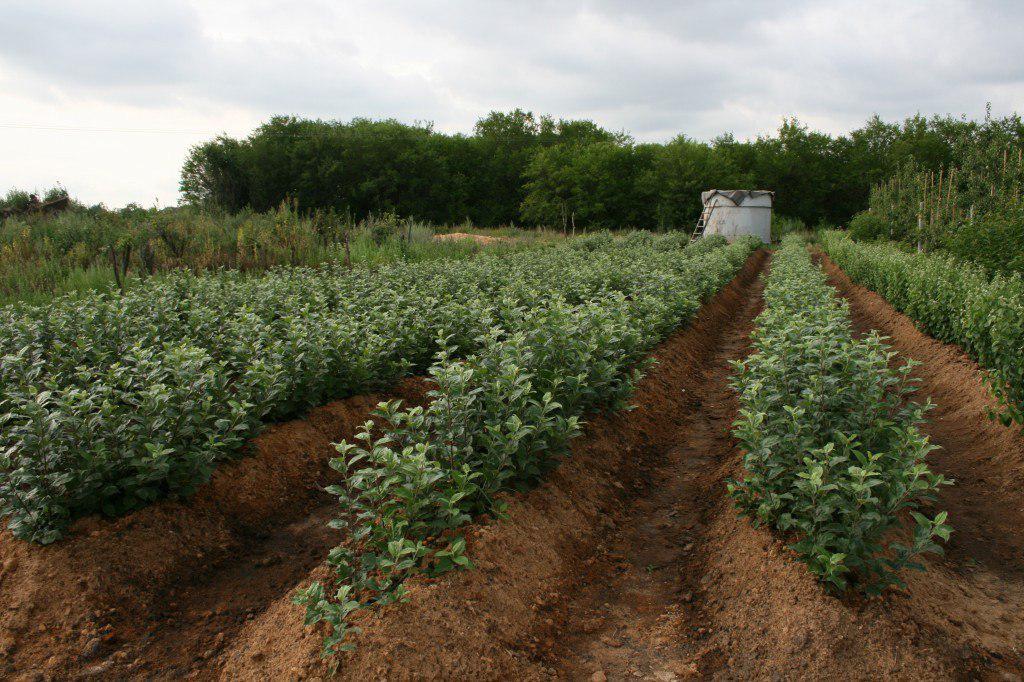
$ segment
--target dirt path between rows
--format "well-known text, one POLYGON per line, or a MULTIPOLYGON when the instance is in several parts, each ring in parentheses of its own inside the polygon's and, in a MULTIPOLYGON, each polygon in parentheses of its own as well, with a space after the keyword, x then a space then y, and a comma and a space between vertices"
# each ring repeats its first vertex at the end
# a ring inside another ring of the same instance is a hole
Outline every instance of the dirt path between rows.
MULTIPOLYGON (((1008 448, 1019 442, 966 407, 984 396, 974 374, 975 385, 944 394, 937 383, 923 387, 941 404, 933 434, 947 449, 934 465, 963 481, 943 497, 959 533, 947 557, 928 562, 928 573, 907 573, 908 587, 875 599, 830 596, 775 535, 739 516, 725 495, 725 478, 737 474, 740 455, 727 431, 737 412, 728 360, 744 356, 761 286, 743 277, 704 310, 692 328, 676 335, 656 352, 661 363, 639 387, 635 412, 598 419, 563 467, 543 488, 515 499, 511 519, 481 527, 470 539, 482 570, 413 585, 413 602, 367 616, 357 651, 339 661, 342 679, 576 679, 580 680, 673 679, 1021 679, 1020 601, 1016 573, 1022 544, 1016 534, 994 539, 996 512, 1009 514, 1010 523, 1019 523, 1011 494, 994 495, 984 482, 1000 473, 946 434, 986 434, 1008 448), (972 487, 963 469, 975 469, 972 487)), ((306 655, 285 654, 281 646, 297 638, 291 633, 276 645, 269 627, 256 627, 224 669, 225 677, 255 677, 268 672, 299 677, 323 673, 306 655)), ((852 300, 854 319, 865 329, 882 323, 868 318, 860 302, 852 300)), ((949 368, 939 364, 928 372, 938 382, 949 368)), ((286 612, 274 611, 278 626, 286 612)))
MULTIPOLYGON (((839 599, 825 592, 776 537, 739 516, 725 494, 725 479, 738 473, 739 453, 728 433, 738 406, 728 382, 732 372, 728 362, 749 352, 750 319, 759 306, 757 285, 716 338, 717 351, 707 358, 692 396, 699 409, 686 413, 667 452, 649 459, 645 487, 632 503, 610 518, 611 531, 591 550, 578 579, 562 588, 567 598, 552 640, 558 643, 542 656, 552 677, 577 680, 680 679, 1020 679, 1022 640, 1021 598, 1022 504, 1012 493, 992 496, 989 482, 1010 473, 991 463, 996 455, 1019 462, 1007 449, 1022 455, 1020 434, 983 419, 985 397, 976 368, 960 361, 960 370, 951 373, 948 363, 935 362, 935 342, 903 323, 895 349, 925 362, 918 374, 926 379, 922 391, 940 403, 928 432, 944 449, 932 464, 961 481, 936 504, 960 519, 948 556, 928 562, 928 573, 907 573, 908 587, 870 601, 851 594, 839 599)), ((862 333, 896 319, 884 300, 866 301, 831 272, 833 282, 850 299, 855 326, 862 333)))
POLYGON ((739 455, 727 434, 736 409, 727 361, 747 354, 750 313, 756 308, 757 286, 748 292, 749 300, 720 331, 717 353, 707 359, 702 380, 692 391, 700 410, 686 414, 665 456, 651 458, 643 492, 609 522, 612 530, 584 561, 580 578, 562 590, 572 596, 561 609, 553 646, 541 659, 551 666, 547 672, 560 679, 592 680, 709 678, 718 679, 964 679, 1019 680, 1024 668, 1024 582, 1024 506, 1017 485, 1024 452, 1020 429, 1008 429, 984 418, 990 404, 977 367, 958 350, 924 336, 879 297, 851 284, 840 271, 830 266, 831 283, 850 301, 852 321, 858 334, 879 328, 902 356, 920 361, 921 394, 938 403, 925 430, 941 448, 931 459, 932 466, 957 480, 929 510, 948 509, 956 532, 945 556, 926 560, 927 572, 906 572, 907 586, 870 601, 851 594, 838 599, 825 592, 775 536, 739 517, 724 493, 726 477, 737 474, 739 455))
POLYGON ((380 400, 398 397, 417 404, 425 400, 426 383, 412 377, 397 384, 388 395, 359 395, 312 410, 305 418, 271 426, 250 443, 251 455, 222 465, 194 497, 184 501, 164 500, 119 519, 85 518, 77 521, 66 539, 44 548, 12 538, 7 530, 0 533, 0 679, 74 679, 181 678, 205 670, 220 647, 249 620, 307 576, 337 539, 324 525, 338 508, 322 490, 333 475, 326 462, 337 453, 331 443, 351 438, 380 400))
POLYGON ((928 559, 928 572, 909 574, 908 588, 898 607, 932 637, 963 653, 977 673, 1005 674, 1009 680, 1024 672, 1024 497, 1020 486, 1024 478, 1024 434, 1019 426, 1006 427, 987 418, 986 411, 996 405, 983 384, 981 370, 960 348, 940 342, 919 331, 908 317, 897 312, 882 297, 854 283, 825 257, 820 258, 832 284, 849 301, 855 331, 862 334, 877 329, 900 356, 920 362, 912 374, 920 381, 919 395, 936 403, 923 430, 940 449, 928 456, 931 466, 957 482, 943 490, 933 508, 947 510, 955 531, 943 557, 928 559))
POLYGON ((728 661, 705 650, 706 618, 702 612, 700 548, 706 525, 725 491, 724 479, 735 471, 736 458, 730 431, 735 414, 735 396, 728 383, 732 370, 729 361, 741 359, 749 353, 749 335, 761 306, 761 282, 756 283, 721 327, 716 330, 712 351, 693 371, 698 379, 690 390, 691 408, 678 416, 682 417, 669 447, 640 464, 647 469, 644 491, 607 524, 611 531, 583 563, 585 568, 570 592, 574 597, 564 610, 556 638, 560 644, 547 654, 559 676, 568 679, 669 679, 696 674, 708 675, 723 667, 728 661))
MULTIPOLYGON (((721 491, 709 487, 720 451, 731 457, 728 427, 732 415, 726 383, 728 358, 741 356, 759 303, 759 274, 767 260, 767 252, 756 253, 736 279, 700 311, 691 325, 673 335, 653 352, 658 362, 636 388, 633 410, 592 417, 564 463, 537 490, 511 497, 509 518, 475 524, 468 536, 468 550, 478 569, 431 580, 421 577, 409 582, 410 602, 360 614, 355 623, 364 630, 354 641, 357 650, 339 659, 338 674, 344 679, 545 679, 594 674, 590 645, 628 636, 624 626, 658 622, 661 608, 679 602, 676 582, 689 579, 677 564, 690 549, 681 532, 699 532, 701 499, 716 499, 721 491), (610 570, 652 605, 642 616, 629 605, 633 595, 625 586, 612 586, 610 570), (589 612, 602 597, 593 589, 609 585, 608 607, 599 617, 589 612), (707 460, 673 473, 672 465, 706 450, 707 460), (695 500, 692 508, 680 510, 679 500, 695 500), (681 445, 680 430, 695 436, 681 445)), ((326 675, 325 665, 317 658, 318 635, 301 625, 301 613, 284 598, 249 625, 223 655, 222 679, 299 678, 326 675)), ((639 662, 627 661, 625 647, 610 647, 623 666, 653 674, 659 650, 646 630, 628 644, 639 662)), ((608 674, 615 675, 615 660, 608 660, 608 674)))

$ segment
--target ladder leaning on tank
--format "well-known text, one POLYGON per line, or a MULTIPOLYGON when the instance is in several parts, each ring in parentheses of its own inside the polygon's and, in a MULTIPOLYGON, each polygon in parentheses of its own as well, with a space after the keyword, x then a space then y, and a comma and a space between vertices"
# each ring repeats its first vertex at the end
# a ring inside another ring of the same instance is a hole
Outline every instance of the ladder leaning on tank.
POLYGON ((700 216, 693 231, 692 230, 690 241, 692 242, 700 239, 703 235, 710 217, 716 204, 706 204, 703 208, 700 216))

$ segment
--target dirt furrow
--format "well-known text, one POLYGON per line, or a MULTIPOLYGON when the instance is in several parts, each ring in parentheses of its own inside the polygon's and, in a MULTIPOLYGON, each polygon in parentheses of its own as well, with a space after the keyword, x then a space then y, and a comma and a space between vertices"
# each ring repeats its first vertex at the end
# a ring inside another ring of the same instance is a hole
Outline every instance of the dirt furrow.
MULTIPOLYGON (((341 679, 806 679, 1014 679, 1019 672, 1018 601, 1006 572, 984 571, 954 557, 929 562, 929 572, 907 574, 908 587, 875 599, 828 594, 776 535, 739 516, 724 492, 724 479, 739 472, 740 453, 728 433, 737 408, 727 360, 743 356, 758 301, 757 273, 764 264, 756 262, 702 311, 692 327, 673 336, 654 353, 659 363, 637 388, 635 410, 595 418, 565 463, 537 490, 512 498, 510 518, 473 527, 468 543, 479 570, 411 582, 411 602, 360 614, 357 649, 336 661, 341 679)), ((301 613, 284 598, 242 629, 221 656, 221 679, 305 678, 332 672, 316 657, 319 635, 301 625, 301 613)), ((984 428, 967 416, 959 429, 984 428)))
MULTIPOLYGON (((322 560, 337 537, 325 524, 338 508, 319 489, 324 483, 331 442, 350 436, 378 398, 364 395, 313 411, 307 419, 273 427, 255 442, 256 455, 219 469, 212 482, 186 503, 165 501, 117 521, 88 519, 77 524, 69 541, 42 550, 0 537, 0 587, 11 608, 0 620, 0 650, 3 675, 30 678, 38 674, 59 679, 90 677, 113 679, 210 679, 218 676, 264 678, 274 670, 273 647, 304 657, 302 668, 288 667, 283 674, 294 677, 323 665, 318 655, 319 634, 301 625, 302 610, 291 603, 295 591, 323 573, 322 560)), ((597 418, 591 426, 601 452, 623 446, 646 450, 649 440, 672 432, 661 414, 650 413, 640 429, 619 429, 635 412, 597 418)), ((721 297, 701 311, 689 334, 712 337, 727 313, 721 297)), ((671 368, 691 370, 702 347, 687 347, 685 340, 661 352, 671 368)), ((757 254, 729 290, 733 293, 753 282, 766 254, 757 254)), ((598 498, 603 503, 625 496, 623 481, 633 489, 629 474, 605 481, 616 484, 598 498)), ((399 395, 421 401, 423 384, 413 380, 398 387, 399 395)), ((615 458, 601 456, 602 466, 609 466, 615 458)), ((487 574, 487 558, 481 557, 482 576, 487 574)), ((369 642, 360 651, 379 653, 369 642)), ((568 530, 579 524, 563 523, 558 528, 568 530)), ((488 534, 484 527, 473 542, 488 534)))
MULTIPOLYGON (((410 581, 410 602, 358 613, 356 649, 328 663, 319 658, 321 632, 302 625, 302 610, 291 603, 296 589, 327 576, 321 559, 336 538, 323 524, 338 509, 304 492, 291 503, 270 505, 266 490, 288 490, 298 473, 322 471, 320 462, 299 457, 305 443, 320 446, 331 430, 298 424, 273 430, 264 442, 270 447, 240 470, 256 468, 257 478, 235 491, 223 477, 190 508, 176 503, 161 504, 135 518, 83 528, 39 573, 27 570, 44 560, 9 543, 0 585, 12 608, 0 623, 0 652, 8 655, 7 675, 32 677, 33 664, 63 680, 83 674, 106 679, 298 679, 336 675, 342 679, 831 679, 1017 679, 1024 670, 1024 581, 1024 504, 1015 492, 1024 462, 1024 436, 984 419, 989 399, 977 368, 958 349, 931 340, 874 294, 855 286, 826 261, 832 282, 849 301, 857 330, 879 329, 900 354, 920 361, 921 392, 936 403, 927 432, 943 448, 932 456, 933 466, 957 480, 935 507, 948 509, 956 533, 946 556, 928 560, 928 573, 907 573, 908 586, 875 599, 827 594, 777 536, 739 516, 725 494, 724 479, 739 473, 740 454, 729 432, 736 413, 729 361, 747 354, 767 253, 761 252, 691 323, 655 349, 656 364, 636 389, 633 410, 592 417, 564 463, 538 489, 511 497, 508 518, 473 523, 466 536, 476 570, 410 581), (70 567, 75 557, 90 557, 80 582, 91 612, 30 633, 25 623, 49 624, 58 617, 39 591, 55 583, 74 591, 70 567), (101 551, 136 539, 137 567, 123 551, 112 555, 113 575, 102 575, 101 551), (277 482, 270 473, 274 450, 294 452, 294 471, 277 482), (176 530, 172 542, 141 542, 163 524, 176 530), (144 554, 165 545, 177 552, 169 559, 144 554), (59 653, 46 662, 45 646, 59 653), (300 433, 304 440, 275 443, 300 433), (244 519, 228 529, 225 519, 244 519), (212 538, 202 530, 223 528, 212 538)), ((320 416, 334 431, 354 425, 350 409, 320 416)), ((359 414, 366 400, 351 404, 359 414)))
POLYGON ((947 510, 955 531, 943 557, 929 559, 927 574, 911 574, 901 608, 933 637, 964 653, 980 671, 1018 674, 1024 671, 1024 574, 1024 499, 1020 490, 1024 469, 1024 434, 1019 426, 1006 427, 987 418, 987 410, 996 405, 982 382, 983 371, 958 347, 940 342, 919 331, 910 319, 894 310, 882 297, 854 283, 825 257, 822 261, 832 283, 850 303, 853 325, 860 334, 877 329, 900 356, 920 362, 912 374, 920 381, 919 395, 936 403, 923 430, 940 449, 929 456, 932 467, 955 480, 955 485, 945 488, 933 508, 947 510))
POLYGON ((882 598, 866 599, 850 593, 839 598, 826 593, 776 536, 738 516, 728 500, 719 501, 697 546, 700 590, 694 593, 695 610, 702 620, 694 624, 704 632, 690 670, 703 679, 964 679, 1019 680, 1024 669, 1021 606, 1022 503, 1012 487, 1024 455, 1019 429, 1007 429, 985 419, 985 408, 991 404, 976 367, 960 350, 929 339, 879 297, 850 283, 843 273, 825 261, 833 286, 850 301, 852 319, 859 334, 875 328, 889 336, 898 362, 908 357, 923 363, 914 372, 921 381, 921 399, 928 395, 937 405, 925 430, 942 449, 930 457, 931 466, 958 480, 956 486, 945 489, 935 508, 948 509, 955 534, 945 556, 926 559, 927 572, 906 571, 906 588, 889 590, 882 598))
POLYGON ((251 456, 222 465, 194 497, 185 501, 164 500, 120 519, 85 518, 75 523, 68 538, 49 547, 33 546, 0 532, 0 667, 0 679, 106 677, 110 679, 180 677, 208 668, 214 655, 233 632, 288 590, 322 559, 335 540, 323 525, 337 508, 321 488, 332 477, 326 461, 335 453, 332 443, 353 435, 379 401, 393 396, 416 402, 423 401, 425 382, 409 378, 395 387, 393 394, 357 396, 314 409, 306 418, 271 426, 251 443, 251 456))
POLYGON ((313 509, 301 519, 250 535, 241 552, 228 557, 204 572, 159 594, 154 601, 160 607, 149 612, 144 619, 131 620, 120 629, 118 655, 99 669, 116 679, 143 678, 208 678, 213 676, 220 650, 252 619, 306 578, 311 570, 322 562, 338 538, 326 525, 338 512, 337 504, 329 503, 313 509))
POLYGON ((716 333, 714 348, 701 366, 694 368, 699 380, 691 391, 691 409, 684 413, 670 447, 649 460, 644 492, 621 515, 608 521, 609 534, 583 563, 586 568, 572 593, 556 638, 562 645, 547 654, 560 676, 569 679, 627 679, 635 677, 668 680, 705 671, 708 662, 698 656, 705 630, 700 608, 702 531, 725 491, 724 478, 735 471, 736 453, 729 433, 735 413, 735 396, 728 383, 732 370, 729 361, 743 358, 749 351, 749 333, 761 304, 759 283, 747 291, 743 303, 716 333))
MULTIPOLYGON (((433 579, 417 578, 409 583, 410 602, 360 613, 354 623, 362 628, 355 650, 336 661, 342 679, 551 679, 575 673, 567 668, 567 639, 582 628, 579 618, 588 606, 586 579, 609 564, 604 552, 630 518, 645 517, 636 527, 652 541, 667 530, 658 524, 691 524, 694 534, 700 521, 699 506, 675 511, 679 498, 687 500, 719 496, 721 491, 708 489, 705 479, 673 474, 673 488, 660 478, 668 453, 679 447, 679 429, 701 430, 710 448, 726 441, 731 408, 715 407, 726 402, 726 358, 740 353, 737 342, 756 311, 758 276, 768 257, 764 251, 754 255, 739 276, 699 312, 694 322, 655 349, 656 364, 636 389, 633 410, 592 417, 564 463, 538 489, 511 498, 508 518, 474 524, 468 535, 468 548, 478 569, 433 579), (647 502, 648 492, 661 489, 659 500, 647 502), (646 505, 646 515, 633 514, 638 505, 646 505), (715 385, 711 394, 702 387, 715 385)), ((319 634, 301 625, 301 613, 285 597, 246 627, 223 653, 222 679, 302 678, 326 675, 328 667, 317 657, 319 634)), ((666 584, 654 601, 677 600, 669 576, 677 555, 676 548, 644 546, 638 574, 666 584)), ((702 448, 696 438, 689 453, 702 448)), ((622 547, 623 560, 634 548, 622 547)), ((690 551, 684 541, 678 552, 690 551)))

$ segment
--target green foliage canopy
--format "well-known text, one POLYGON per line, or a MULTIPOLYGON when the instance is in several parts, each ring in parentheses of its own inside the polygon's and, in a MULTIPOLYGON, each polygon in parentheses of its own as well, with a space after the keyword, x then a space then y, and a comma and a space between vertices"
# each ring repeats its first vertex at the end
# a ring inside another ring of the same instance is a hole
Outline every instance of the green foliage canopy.
POLYGON ((406 124, 393 120, 354 119, 348 122, 275 117, 242 140, 222 136, 193 148, 182 170, 181 189, 184 200, 233 212, 246 208, 264 212, 287 199, 296 199, 301 210, 330 208, 358 216, 387 210, 437 223, 452 224, 469 220, 478 225, 520 224, 558 226, 575 224, 579 229, 641 227, 690 228, 700 211, 699 192, 711 188, 763 188, 777 191, 776 212, 814 225, 822 221, 841 224, 866 207, 871 185, 889 177, 908 159, 933 172, 949 164, 964 146, 960 140, 981 125, 964 119, 912 117, 900 124, 883 122, 876 116, 848 135, 834 136, 812 131, 795 119, 784 120, 776 134, 741 142, 727 134, 705 143, 681 135, 666 143, 638 143, 626 133, 609 131, 588 120, 559 120, 518 109, 508 112, 493 112, 479 120, 471 135, 438 133, 428 124, 406 124))

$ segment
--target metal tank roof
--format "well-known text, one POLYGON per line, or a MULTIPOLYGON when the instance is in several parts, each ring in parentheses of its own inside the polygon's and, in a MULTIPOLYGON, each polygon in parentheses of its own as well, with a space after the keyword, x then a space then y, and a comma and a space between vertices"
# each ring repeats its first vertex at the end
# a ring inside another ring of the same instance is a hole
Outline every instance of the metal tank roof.
POLYGON ((716 195, 722 196, 728 199, 737 206, 741 205, 749 199, 767 196, 774 198, 774 192, 766 190, 728 190, 713 189, 701 193, 702 203, 706 204, 710 199, 716 195))

